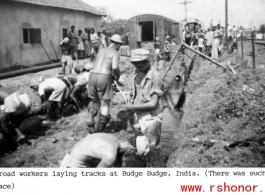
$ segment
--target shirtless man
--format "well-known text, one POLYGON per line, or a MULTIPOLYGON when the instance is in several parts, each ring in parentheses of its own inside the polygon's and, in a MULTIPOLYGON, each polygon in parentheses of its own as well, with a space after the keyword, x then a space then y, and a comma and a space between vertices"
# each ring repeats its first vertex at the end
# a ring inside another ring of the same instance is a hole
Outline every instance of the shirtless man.
POLYGON ((99 117, 97 127, 97 132, 102 132, 106 126, 109 122, 111 117, 109 113, 111 98, 113 97, 112 84, 112 72, 114 75, 116 80, 118 81, 120 76, 120 70, 118 65, 120 56, 118 52, 119 48, 123 43, 120 36, 116 34, 110 38, 111 44, 106 48, 102 48, 99 52, 95 63, 90 75, 89 80, 88 96, 92 99, 88 107, 88 119, 87 126, 94 126, 94 118, 97 114, 100 107, 99 117))
POLYGON ((69 68, 70 75, 71 73, 73 65, 73 61, 72 56, 73 45, 69 42, 69 38, 65 37, 63 41, 59 44, 62 50, 62 55, 63 53, 61 61, 62 63, 62 71, 64 75, 65 73, 65 68, 68 64, 69 68))
POLYGON ((94 159, 99 159, 100 161, 97 166, 98 168, 107 167, 113 167, 119 153, 124 153, 131 150, 136 150, 128 141, 122 141, 117 139, 114 135, 103 133, 99 133, 90 135, 84 138, 76 144, 74 146, 69 152, 67 152, 60 166, 62 168, 84 168, 91 167, 91 161, 94 159))
POLYGON ((25 135, 19 130, 19 127, 22 123, 24 119, 24 115, 30 110, 31 106, 30 99, 28 95, 19 91, 13 89, 2 87, 0 84, 0 102, 2 115, 1 118, 1 126, 3 129, 2 133, 6 140, 10 143, 15 132, 17 136, 17 137, 16 141, 19 142, 24 139, 25 139, 25 135))

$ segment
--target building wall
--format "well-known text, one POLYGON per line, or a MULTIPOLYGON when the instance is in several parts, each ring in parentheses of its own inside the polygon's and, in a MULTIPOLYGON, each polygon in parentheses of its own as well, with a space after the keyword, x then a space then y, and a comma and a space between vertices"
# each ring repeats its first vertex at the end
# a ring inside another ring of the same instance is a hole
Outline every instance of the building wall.
POLYGON ((8 2, 0 2, 0 69, 8 68, 17 65, 33 65, 49 61, 49 59, 41 45, 42 44, 23 44, 23 27, 41 28, 41 42, 51 59, 56 59, 56 57, 50 41, 52 41, 59 60, 61 57, 61 51, 59 44, 62 39, 62 28, 68 28, 70 32, 70 26, 74 25, 76 32, 80 29, 84 32, 84 27, 94 27, 97 33, 100 29, 101 21, 101 17, 87 12, 78 11, 49 7, 40 6, 23 3, 8 2))
POLYGON ((150 14, 143 14, 145 15, 140 15, 133 17, 132 18, 128 20, 128 25, 130 33, 129 32, 130 40, 130 49, 134 49, 137 48, 137 22, 150 21, 155 21, 156 27, 156 36, 160 38, 160 43, 161 49, 164 45, 166 36, 169 35, 171 36, 172 32, 172 25, 174 21, 162 16, 150 14))

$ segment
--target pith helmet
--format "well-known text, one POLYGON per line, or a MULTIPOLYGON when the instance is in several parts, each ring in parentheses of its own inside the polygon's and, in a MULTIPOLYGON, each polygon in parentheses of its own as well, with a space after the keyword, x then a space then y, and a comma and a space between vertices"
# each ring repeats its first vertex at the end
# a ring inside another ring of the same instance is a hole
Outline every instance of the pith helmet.
POLYGON ((113 35, 110 39, 112 41, 118 43, 123 44, 123 43, 120 36, 117 34, 113 35))

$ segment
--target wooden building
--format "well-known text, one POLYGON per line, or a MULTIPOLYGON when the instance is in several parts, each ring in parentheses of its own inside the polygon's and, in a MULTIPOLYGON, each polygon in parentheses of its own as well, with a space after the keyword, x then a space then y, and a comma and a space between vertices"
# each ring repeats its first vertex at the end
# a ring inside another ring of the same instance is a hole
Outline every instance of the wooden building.
POLYGON ((84 32, 84 28, 88 27, 92 27, 97 31, 101 31, 102 17, 106 15, 106 14, 99 10, 79 0, 0 0, 0 26, 1 24, 0 33, 0 70, 3 69, 18 65, 34 65, 43 63, 49 61, 49 60, 43 48, 44 47, 51 59, 56 59, 51 43, 52 42, 55 48, 55 50, 59 58, 61 57, 61 49, 59 46, 60 41, 69 33, 71 25, 75 26, 76 34, 79 29, 84 32))
POLYGON ((127 24, 129 29, 129 42, 130 50, 137 48, 147 48, 151 49, 153 47, 156 37, 159 37, 160 41, 160 45, 163 46, 165 42, 166 38, 166 36, 170 36, 171 41, 174 37, 176 39, 179 44, 181 40, 181 35, 179 31, 179 23, 171 19, 167 18, 163 16, 150 14, 144 14, 142 15, 138 15, 133 17, 129 19, 127 24))

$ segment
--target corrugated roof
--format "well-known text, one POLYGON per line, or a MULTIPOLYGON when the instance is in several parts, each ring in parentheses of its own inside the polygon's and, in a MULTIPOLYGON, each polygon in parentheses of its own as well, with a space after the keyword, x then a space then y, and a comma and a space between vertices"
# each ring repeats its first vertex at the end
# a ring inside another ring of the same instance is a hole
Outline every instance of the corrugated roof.
POLYGON ((83 11, 99 15, 105 16, 107 14, 100 10, 93 7, 80 0, 7 0, 10 1, 17 2, 26 3, 43 6, 58 7, 58 8, 74 10, 83 11))

